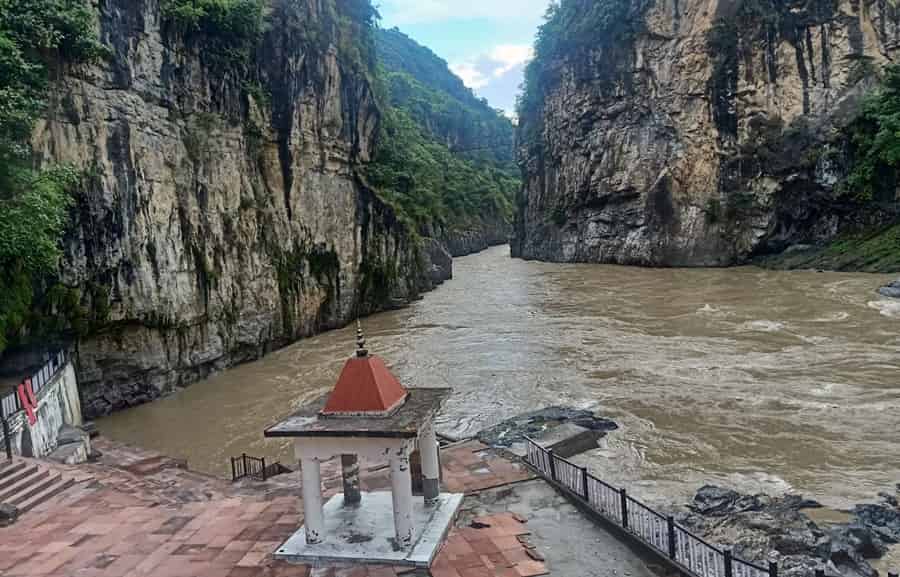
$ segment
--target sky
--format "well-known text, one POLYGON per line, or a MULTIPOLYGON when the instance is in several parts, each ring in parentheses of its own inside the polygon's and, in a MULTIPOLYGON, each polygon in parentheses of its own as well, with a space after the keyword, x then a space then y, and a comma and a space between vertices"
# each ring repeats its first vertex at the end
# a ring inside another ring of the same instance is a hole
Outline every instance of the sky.
POLYGON ((381 26, 385 28, 396 27, 447 61, 453 71, 478 95, 486 98, 493 107, 502 109, 512 115, 523 76, 524 66, 531 57, 534 35, 551 0, 375 0, 382 17, 381 26))

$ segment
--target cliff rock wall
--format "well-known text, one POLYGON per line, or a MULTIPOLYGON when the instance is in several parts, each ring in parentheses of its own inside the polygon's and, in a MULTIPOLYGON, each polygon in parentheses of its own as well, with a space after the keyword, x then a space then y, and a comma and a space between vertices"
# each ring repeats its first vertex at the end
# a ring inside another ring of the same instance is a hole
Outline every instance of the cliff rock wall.
POLYGON ((542 72, 549 78, 535 113, 520 119, 520 161, 526 181, 518 206, 513 254, 524 258, 666 266, 717 266, 741 263, 754 254, 777 251, 796 243, 813 243, 828 239, 847 227, 883 223, 896 213, 896 199, 886 197, 877 208, 862 208, 834 191, 847 169, 847 147, 836 135, 858 111, 861 98, 872 87, 876 70, 896 55, 900 33, 896 8, 885 0, 604 0, 630 3, 635 20, 625 42, 609 44, 600 42, 585 54, 550 61, 542 72))
POLYGON ((73 225, 65 241, 64 283, 81 288, 85 307, 92 311, 94 330, 78 343, 80 379, 86 415, 101 414, 147 400, 233 364, 257 358, 273 348, 368 313, 409 300, 441 278, 404 229, 358 176, 357 165, 369 159, 380 116, 364 68, 338 49, 352 41, 340 27, 341 3, 330 0, 272 0, 267 8, 264 36, 247 63, 233 63, 211 50, 201 33, 186 36, 161 17, 159 0, 99 0, 97 13, 101 39, 113 55, 102 65, 68 71, 56 82, 52 112, 35 134, 35 149, 47 160, 86 168, 85 187, 78 193, 73 225))

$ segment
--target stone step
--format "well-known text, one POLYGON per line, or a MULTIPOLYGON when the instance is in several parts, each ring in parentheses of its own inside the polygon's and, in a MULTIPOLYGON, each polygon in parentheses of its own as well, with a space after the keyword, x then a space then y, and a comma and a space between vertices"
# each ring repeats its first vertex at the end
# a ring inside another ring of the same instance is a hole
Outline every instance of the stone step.
POLYGON ((0 502, 10 503, 12 498, 28 490, 29 487, 36 483, 40 482, 49 476, 49 470, 34 466, 27 469, 29 474, 23 477, 15 483, 3 489, 0 489, 0 502))
POLYGON ((32 478, 33 482, 5 500, 8 503, 18 507, 20 503, 27 501, 33 496, 41 494, 44 490, 61 481, 63 478, 61 474, 57 473, 50 474, 49 471, 45 471, 45 474, 32 478))
POLYGON ((11 461, 5 461, 0 464, 0 482, 9 475, 13 474, 16 471, 27 465, 27 463, 20 459, 15 459, 11 461))
POLYGON ((0 501, 1 503, 6 489, 15 485, 24 479, 38 472, 39 468, 35 465, 31 465, 21 460, 21 465, 15 468, 11 468, 6 475, 0 478, 0 501))
POLYGON ((76 483, 73 478, 65 478, 58 474, 53 483, 23 501, 13 503, 18 509, 22 513, 26 512, 57 495, 61 493, 76 483))

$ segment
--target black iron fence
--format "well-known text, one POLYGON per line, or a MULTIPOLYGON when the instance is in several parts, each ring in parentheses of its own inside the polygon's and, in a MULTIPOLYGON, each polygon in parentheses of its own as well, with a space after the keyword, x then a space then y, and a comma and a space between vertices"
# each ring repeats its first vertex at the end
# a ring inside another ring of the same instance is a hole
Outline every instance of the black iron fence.
MULTIPOLYGON (((661 514, 629 495, 625 489, 618 489, 593 476, 587 469, 576 465, 543 448, 530 438, 526 438, 526 461, 543 476, 566 489, 571 495, 607 520, 625 531, 658 554, 666 558, 688 575, 698 577, 778 577, 778 565, 772 561, 766 566, 735 557, 730 550, 713 545, 676 523, 673 517, 661 514)), ((817 571, 815 577, 824 577, 824 571, 817 571)), ((898 577, 897 573, 889 573, 887 577, 898 577)))
MULTIPOLYGON (((66 365, 67 361, 65 351, 59 351, 50 355, 48 359, 42 367, 28 379, 22 381, 30 380, 32 391, 35 396, 39 394, 41 390, 49 384, 66 365)), ((7 419, 14 414, 23 409, 17 390, 0 398, 0 419, 7 419)))
POLYGON ((250 478, 261 481, 265 481, 275 476, 285 473, 292 472, 279 462, 267 465, 265 458, 258 458, 243 454, 239 457, 231 457, 232 478, 233 482, 246 478, 250 478))

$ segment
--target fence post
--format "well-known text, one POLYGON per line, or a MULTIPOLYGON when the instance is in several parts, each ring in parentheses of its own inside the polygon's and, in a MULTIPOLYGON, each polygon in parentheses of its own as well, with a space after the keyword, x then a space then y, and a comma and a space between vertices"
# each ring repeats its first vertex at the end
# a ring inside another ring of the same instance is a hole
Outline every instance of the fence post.
POLYGON ((551 448, 547 453, 549 460, 549 464, 551 479, 555 482, 557 481, 556 470, 555 456, 554 452, 551 448))
POLYGON ((233 482, 237 480, 236 469, 235 463, 235 459, 236 458, 232 457, 230 458, 231 462, 232 474, 232 478, 233 482))
POLYGON ((8 422, 6 418, 2 418, 2 428, 4 439, 4 443, 6 455, 8 460, 12 460, 13 457, 12 452, 12 445, 11 434, 8 422))
POLYGON ((778 577, 778 566, 777 562, 771 561, 769 563, 769 577, 778 577))
POLYGON ((584 500, 589 503, 590 502, 588 486, 588 470, 585 466, 582 470, 583 495, 584 500))
POLYGON ((620 490, 621 505, 622 515, 622 528, 628 529, 629 524, 628 521, 628 503, 627 492, 624 488, 620 490))
POLYGON ((668 545, 670 558, 677 561, 677 548, 676 537, 675 520, 673 516, 667 516, 668 538, 668 545))
POLYGON ((265 458, 262 458, 262 480, 265 482, 267 479, 266 462, 265 458))
POLYGON ((724 572, 725 577, 733 577, 733 558, 732 551, 728 549, 723 550, 724 560, 724 572))

